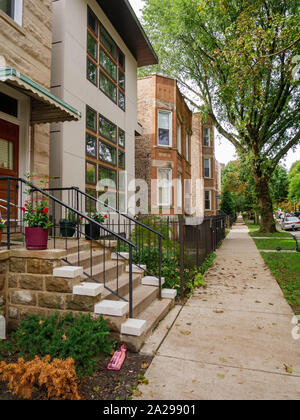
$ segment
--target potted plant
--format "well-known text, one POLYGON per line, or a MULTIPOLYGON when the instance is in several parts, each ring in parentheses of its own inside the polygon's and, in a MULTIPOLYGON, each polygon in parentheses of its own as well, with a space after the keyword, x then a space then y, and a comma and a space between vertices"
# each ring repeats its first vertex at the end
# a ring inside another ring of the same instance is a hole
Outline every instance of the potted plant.
MULTIPOLYGON (((85 225, 85 231, 86 239, 89 240, 99 240, 100 238, 100 226, 97 225, 93 223, 90 223, 85 225)), ((94 212, 88 213, 88 216, 96 222, 100 224, 103 224, 107 218, 107 216, 103 216, 101 213, 97 213, 95 210, 94 212)))
POLYGON ((61 219, 60 222, 60 233, 62 237, 73 237, 75 233, 76 229, 76 225, 80 224, 82 222, 82 218, 70 210, 69 209, 67 218, 61 219))
POLYGON ((0 246, 1 248, 2 238, 2 233, 6 226, 5 225, 5 221, 2 219, 0 219, 0 246))
POLYGON ((48 246, 48 238, 49 230, 53 225, 49 219, 49 211, 48 204, 47 200, 42 200, 39 205, 35 206, 32 201, 26 201, 25 207, 20 208, 24 215, 23 220, 27 223, 27 227, 25 229, 25 234, 26 248, 29 250, 46 250, 48 246))

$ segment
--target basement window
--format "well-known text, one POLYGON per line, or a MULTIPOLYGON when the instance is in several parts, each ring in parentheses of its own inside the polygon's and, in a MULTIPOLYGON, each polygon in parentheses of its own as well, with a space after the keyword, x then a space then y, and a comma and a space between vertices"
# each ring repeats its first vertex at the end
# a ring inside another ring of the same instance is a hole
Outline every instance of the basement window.
POLYGON ((0 0, 0 10, 1 10, 12 19, 19 25, 22 26, 23 5, 23 0, 0 0))

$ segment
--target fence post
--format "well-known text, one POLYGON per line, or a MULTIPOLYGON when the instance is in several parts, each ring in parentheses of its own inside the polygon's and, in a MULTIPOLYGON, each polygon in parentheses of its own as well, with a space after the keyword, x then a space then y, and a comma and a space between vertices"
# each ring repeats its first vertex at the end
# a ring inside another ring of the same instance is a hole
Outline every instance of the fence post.
POLYGON ((179 233, 180 253, 180 287, 181 301, 183 305, 184 299, 184 219, 183 217, 179 217, 179 233))

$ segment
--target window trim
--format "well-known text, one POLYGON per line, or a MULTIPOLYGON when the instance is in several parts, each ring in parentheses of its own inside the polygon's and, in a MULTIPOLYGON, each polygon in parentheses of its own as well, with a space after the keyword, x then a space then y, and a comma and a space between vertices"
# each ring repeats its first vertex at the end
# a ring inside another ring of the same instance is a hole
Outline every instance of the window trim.
POLYGON ((157 137, 157 144, 159 147, 163 147, 168 148, 172 147, 173 143, 173 131, 172 126, 173 116, 173 112, 171 111, 160 109, 158 111, 158 124, 157 137), (163 145, 159 143, 159 132, 160 128, 159 123, 159 117, 160 113, 168 114, 169 116, 169 144, 167 145, 163 145))
POLYGON ((169 168, 158 168, 157 173, 157 178, 158 198, 157 200, 159 208, 160 207, 171 207, 173 202, 172 191, 172 184, 173 174, 173 170, 169 168), (160 203, 160 193, 159 195, 160 187, 160 182, 159 173, 163 171, 166 172, 166 170, 169 174, 168 178, 169 180, 169 190, 168 188, 169 194, 168 193, 169 202, 167 203, 160 203))
POLYGON ((211 127, 203 127, 203 146, 206 147, 211 147, 211 127), (208 130, 209 131, 208 144, 209 145, 205 144, 205 139, 206 137, 204 135, 205 130, 208 130))
POLYGON ((204 178, 207 179, 211 179, 212 177, 212 165, 211 158, 204 158, 204 178), (205 171, 207 168, 205 166, 205 161, 209 161, 209 176, 206 176, 205 171))
POLYGON ((11 16, 5 12, 1 9, 0 10, 3 14, 4 15, 13 21, 19 26, 22 27, 23 25, 23 0, 12 0, 13 2, 12 6, 13 10, 13 16, 11 16))
POLYGON ((182 155, 182 125, 179 119, 177 121, 176 140, 177 138, 177 150, 180 155, 182 155))
POLYGON ((204 202, 205 211, 211 211, 212 209, 212 191, 210 190, 205 190, 204 197, 205 204, 204 202), (206 202, 209 200, 210 205, 209 208, 206 208, 206 202), (207 201, 206 197, 206 193, 209 193, 209 198, 207 201))
POLYGON ((186 149, 185 152, 186 161, 189 162, 190 162, 190 136, 186 131, 185 146, 186 149))

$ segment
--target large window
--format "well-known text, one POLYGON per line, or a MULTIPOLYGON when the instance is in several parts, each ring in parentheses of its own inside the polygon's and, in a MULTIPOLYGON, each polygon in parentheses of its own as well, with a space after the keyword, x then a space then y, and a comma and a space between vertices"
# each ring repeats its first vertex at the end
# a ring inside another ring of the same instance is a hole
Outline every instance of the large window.
POLYGON ((205 160, 204 158, 204 177, 207 178, 211 178, 211 160, 210 158, 206 158, 205 160))
POLYGON ((161 206, 170 207, 172 204, 172 170, 170 169, 158 169, 158 205, 161 206))
POLYGON ((211 145, 211 129, 207 127, 204 127, 203 130, 203 136, 204 146, 206 147, 210 147, 211 145))
MULTIPOLYGON (((125 200, 125 172, 126 166, 125 157, 126 159, 125 150, 126 138, 125 131, 119 128, 113 123, 93 109, 87 106, 86 119, 86 190, 89 195, 95 197, 114 208, 121 208, 123 212, 125 200)), ((91 208, 92 200, 88 198, 86 204, 87 208, 91 208)))
POLYGON ((178 175, 177 184, 177 205, 178 209, 181 209, 182 207, 182 191, 183 193, 182 184, 182 175, 180 174, 178 175))
POLYGON ((126 107, 125 82, 125 55, 123 54, 107 31, 89 7, 88 10, 87 35, 87 79, 96 86, 124 111, 126 107))
POLYGON ((17 23, 21 26, 22 26, 23 5, 23 0, 0 0, 0 9, 10 17, 17 23))
POLYGON ((205 191, 205 211, 210 211, 211 209, 211 191, 205 191))
POLYGON ((181 154, 182 152, 182 145, 181 128, 181 124, 178 120, 177 125, 177 145, 178 153, 181 154))
POLYGON ((167 111, 159 111, 158 116, 158 145, 163 146, 167 146, 171 147, 172 145, 172 113, 167 111))
POLYGON ((186 159, 189 163, 190 160, 190 156, 189 152, 190 144, 189 136, 186 132, 185 141, 185 150, 186 154, 185 152, 186 159))

